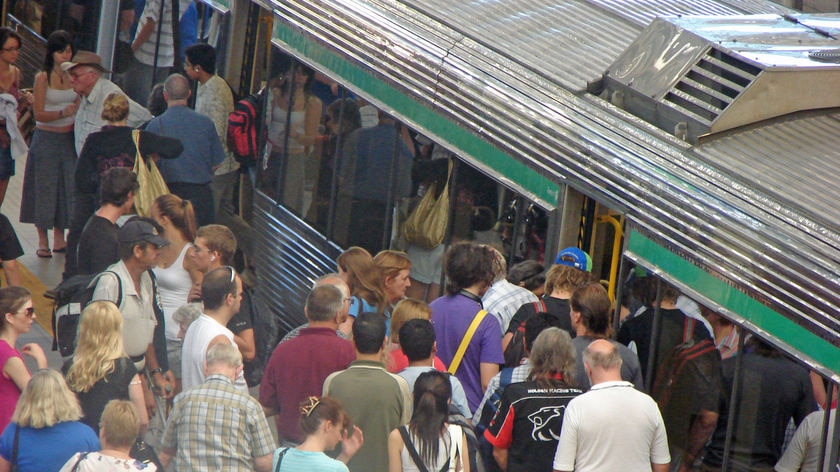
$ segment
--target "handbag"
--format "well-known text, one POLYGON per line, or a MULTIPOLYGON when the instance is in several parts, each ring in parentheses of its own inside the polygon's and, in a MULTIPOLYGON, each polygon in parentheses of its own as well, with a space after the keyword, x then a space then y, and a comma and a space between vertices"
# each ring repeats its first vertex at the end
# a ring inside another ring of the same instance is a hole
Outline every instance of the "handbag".
POLYGON ((152 447, 145 443, 143 439, 137 438, 128 455, 133 459, 145 464, 153 463, 159 471, 163 471, 164 469, 156 453, 152 447))
POLYGON ((436 182, 430 186, 412 213, 408 216, 403 224, 402 232, 406 241, 412 244, 429 249, 433 248, 441 244, 445 238, 449 215, 449 181, 452 170, 452 162, 450 161, 445 185, 439 196, 435 199, 436 189, 436 182))
POLYGON ((150 215, 150 211, 155 199, 159 196, 170 193, 168 187, 163 178, 159 170, 153 161, 146 161, 142 156, 140 152, 139 140, 140 130, 132 130, 132 138, 137 149, 133 170, 137 175, 137 179, 139 184, 139 188, 134 197, 134 203, 137 214, 145 217, 150 215))

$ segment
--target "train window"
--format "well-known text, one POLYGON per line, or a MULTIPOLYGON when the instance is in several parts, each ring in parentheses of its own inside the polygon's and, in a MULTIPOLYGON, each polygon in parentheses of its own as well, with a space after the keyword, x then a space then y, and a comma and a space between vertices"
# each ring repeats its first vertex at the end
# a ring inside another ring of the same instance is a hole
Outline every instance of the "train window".
POLYGON ((835 467, 817 469, 818 463, 836 463, 837 443, 831 440, 838 425, 835 415, 827 419, 820 409, 836 409, 836 386, 808 369, 802 362, 789 356, 762 337, 739 326, 722 314, 696 303, 670 284, 627 262, 617 315, 617 340, 636 352, 648 392, 658 403, 665 423, 672 460, 689 462, 706 470, 772 470, 780 460, 787 465, 779 470, 835 470, 835 467))

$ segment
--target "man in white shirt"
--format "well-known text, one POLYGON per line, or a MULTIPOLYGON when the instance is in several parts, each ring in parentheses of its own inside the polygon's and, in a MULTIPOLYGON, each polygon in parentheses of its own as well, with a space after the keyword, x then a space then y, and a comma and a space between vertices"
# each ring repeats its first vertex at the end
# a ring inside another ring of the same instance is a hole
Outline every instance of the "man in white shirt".
POLYGON ((651 397, 635 389, 632 383, 621 380, 621 357, 613 343, 603 338, 591 343, 584 351, 584 365, 593 387, 589 391, 571 400, 565 412, 561 434, 553 465, 554 472, 567 471, 585 472, 617 470, 665 472, 669 470, 670 458, 665 427, 657 405, 651 397))

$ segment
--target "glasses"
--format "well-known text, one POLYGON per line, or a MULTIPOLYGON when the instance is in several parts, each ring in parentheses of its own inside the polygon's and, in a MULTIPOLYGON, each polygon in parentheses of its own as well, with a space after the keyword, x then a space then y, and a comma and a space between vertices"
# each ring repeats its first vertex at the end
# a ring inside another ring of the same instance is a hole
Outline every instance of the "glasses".
POLYGON ((33 307, 27 307, 21 312, 17 312, 14 314, 19 315, 25 315, 27 319, 28 318, 31 319, 35 314, 35 308, 33 307))

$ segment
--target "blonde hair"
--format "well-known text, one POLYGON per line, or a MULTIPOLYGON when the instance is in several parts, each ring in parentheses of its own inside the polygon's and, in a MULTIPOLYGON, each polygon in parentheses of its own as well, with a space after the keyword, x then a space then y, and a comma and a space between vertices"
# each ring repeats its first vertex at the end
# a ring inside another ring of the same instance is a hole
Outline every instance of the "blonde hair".
POLYGON ((337 259, 337 264, 342 271, 348 274, 347 283, 351 292, 351 296, 358 296, 377 307, 377 312, 382 313, 384 309, 385 299, 381 273, 369 252, 362 247, 352 246, 340 254, 337 259))
POLYGON ((561 264, 556 264, 551 267, 546 274, 545 293, 550 296, 555 290, 560 290, 573 291, 577 288, 593 280, 593 278, 590 273, 576 268, 561 264))
POLYGON ((129 103, 127 97, 121 93, 117 92, 113 92, 106 97, 103 103, 103 108, 101 114, 102 119, 108 122, 117 122, 127 119, 129 112, 129 103))
POLYGON ((134 443, 139 433, 140 427, 140 422, 138 413, 133 404, 129 401, 116 399, 109 401, 102 412, 100 420, 101 431, 108 446, 122 448, 131 447, 134 443))
POLYGON ((379 269, 381 273, 383 281, 391 277, 398 275, 400 271, 410 269, 412 265, 410 260, 405 252, 392 250, 381 250, 374 258, 374 263, 379 269))
POLYGON ((235 368, 242 365, 242 356, 236 345, 224 344, 220 343, 213 346, 207 351, 205 360, 206 366, 219 365, 224 365, 235 368))
POLYGON ((408 321, 414 319, 421 319, 430 320, 432 313, 431 309, 428 304, 422 301, 414 299, 402 299, 395 307, 391 317, 390 332, 390 338, 392 343, 399 344, 399 338, 398 334, 401 327, 408 321))
POLYGON ((125 356, 122 331, 123 319, 118 307, 110 301, 96 301, 88 305, 83 311, 78 329, 77 344, 73 358, 73 363, 67 373, 67 381, 71 389, 76 392, 87 392, 98 381, 104 378, 115 369, 115 361, 125 356))
POLYGON ((34 374, 21 394, 11 421, 22 427, 40 428, 51 427, 59 423, 71 421, 78 421, 82 416, 82 411, 77 397, 69 388, 61 374, 51 369, 41 369, 34 374))

